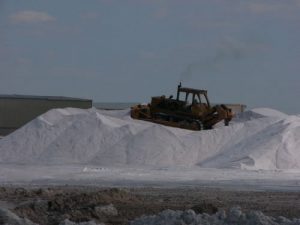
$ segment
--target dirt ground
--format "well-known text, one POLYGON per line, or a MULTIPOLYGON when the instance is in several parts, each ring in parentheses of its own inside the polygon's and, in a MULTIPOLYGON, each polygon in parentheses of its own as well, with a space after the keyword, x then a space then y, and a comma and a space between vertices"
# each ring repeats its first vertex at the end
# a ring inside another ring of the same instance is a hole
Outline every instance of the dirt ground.
POLYGON ((102 222, 108 225, 124 225, 133 219, 145 215, 156 214, 166 209, 182 210, 187 209, 193 209, 199 213, 205 212, 210 214, 215 212, 219 209, 228 209, 234 206, 240 206, 243 211, 254 210, 261 210, 265 215, 274 216, 284 216, 288 218, 300 217, 300 192, 282 192, 250 191, 242 191, 224 190, 213 188, 107 188, 85 187, 72 187, 68 186, 58 187, 29 188, 17 187, 0 187, 0 207, 9 208, 18 215, 29 219, 34 222, 39 224, 52 225, 58 224, 65 219, 70 219, 71 221, 78 222, 93 220, 97 222, 102 222))

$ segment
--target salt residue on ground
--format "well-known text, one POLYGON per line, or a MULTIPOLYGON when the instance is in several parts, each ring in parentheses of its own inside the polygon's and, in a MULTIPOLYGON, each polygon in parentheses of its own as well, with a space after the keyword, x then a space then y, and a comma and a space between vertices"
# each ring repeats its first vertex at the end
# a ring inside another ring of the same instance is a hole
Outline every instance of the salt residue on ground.
MULTIPOLYGON (((35 223, 34 223, 29 220, 25 218, 20 218, 19 216, 7 209, 0 208, 0 224, 9 225, 39 225, 35 223)), ((103 223, 97 223, 93 221, 81 222, 75 223, 77 222, 73 222, 68 219, 67 219, 63 221, 58 225, 106 225, 103 223)))
MULTIPOLYGON (((175 225, 179 224, 184 225, 199 225, 203 224, 216 225, 233 225, 231 224, 240 225, 300 225, 300 219, 288 219, 282 216, 278 217, 270 217, 265 215, 259 211, 251 211, 246 213, 242 212, 239 207, 233 207, 227 213, 223 210, 218 211, 216 214, 210 215, 205 213, 201 214, 196 214, 193 210, 179 211, 170 210, 166 210, 156 215, 144 216, 140 217, 128 223, 131 225, 175 225)), ((18 217, 17 215, 6 209, 0 209, 0 218, 1 224, 26 225, 37 225, 29 220, 18 217)), ((106 225, 103 223, 97 223, 93 221, 80 222, 76 223, 67 219, 63 221, 58 225, 106 225)))
POLYGON ((21 218, 19 217, 15 214, 9 210, 7 209, 0 208, 0 223, 6 225, 38 225, 25 218, 21 218))
POLYGON ((226 127, 219 125, 213 130, 199 131, 189 131, 131 119, 128 110, 114 111, 104 111, 93 108, 87 110, 69 108, 65 109, 53 109, 35 119, 10 135, 0 140, 0 163, 34 164, 39 165, 78 164, 120 166, 180 166, 189 167, 196 166, 210 168, 232 168, 273 170, 278 169, 300 169, 300 117, 287 115, 272 109, 256 109, 240 114, 226 127))
POLYGON ((204 224, 215 225, 259 225, 300 225, 300 219, 292 219, 292 220, 282 217, 277 218, 269 217, 258 211, 254 211, 243 213, 239 207, 235 207, 226 213, 223 209, 215 214, 211 215, 205 214, 196 214, 193 210, 179 211, 170 210, 166 210, 162 212, 157 215, 147 216, 142 217, 131 222, 130 225, 175 225, 179 224, 184 225, 200 225, 204 224))

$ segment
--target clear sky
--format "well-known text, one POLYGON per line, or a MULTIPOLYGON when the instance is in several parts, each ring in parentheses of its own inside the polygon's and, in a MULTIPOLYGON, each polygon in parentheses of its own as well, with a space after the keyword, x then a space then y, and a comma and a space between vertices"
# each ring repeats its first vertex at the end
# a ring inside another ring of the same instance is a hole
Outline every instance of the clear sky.
POLYGON ((258 107, 270 107, 289 113, 300 113, 300 0, 152 0, 0 0, 0 94, 58 95, 76 97, 90 98, 97 102, 149 102, 151 96, 175 94, 177 84, 181 80, 184 86, 208 90, 211 102, 245 103, 249 108, 258 107))

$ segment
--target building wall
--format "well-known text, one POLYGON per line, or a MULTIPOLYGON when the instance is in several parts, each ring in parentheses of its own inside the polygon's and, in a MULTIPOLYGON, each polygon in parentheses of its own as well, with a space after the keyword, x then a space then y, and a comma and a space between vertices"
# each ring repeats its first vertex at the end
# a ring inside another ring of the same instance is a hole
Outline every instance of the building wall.
POLYGON ((35 118, 51 109, 56 108, 64 108, 68 107, 81 108, 88 108, 92 107, 92 100, 73 100, 67 99, 63 100, 63 99, 58 100, 52 99, 44 99, 40 98, 36 99, 32 98, 33 99, 4 98, 0 98, 0 135, 6 135, 19 128, 35 118))
POLYGON ((246 107, 246 105, 240 104, 225 104, 226 106, 232 110, 232 112, 236 114, 236 113, 240 113, 245 111, 246 107))

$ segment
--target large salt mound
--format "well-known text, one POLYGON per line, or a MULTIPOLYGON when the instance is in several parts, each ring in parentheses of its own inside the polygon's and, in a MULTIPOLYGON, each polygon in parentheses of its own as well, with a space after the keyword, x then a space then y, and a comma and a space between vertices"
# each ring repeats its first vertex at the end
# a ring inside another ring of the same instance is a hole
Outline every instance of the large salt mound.
POLYGON ((228 146, 223 146, 219 154, 201 164, 206 167, 222 168, 235 167, 267 169, 300 169, 300 154, 299 150, 300 142, 300 119, 292 116, 288 117, 278 121, 274 120, 271 124, 266 123, 266 119, 244 123, 245 128, 240 130, 236 140, 235 140, 228 146), (255 133, 253 127, 254 123, 256 128, 261 127, 255 133), (243 133, 253 131, 250 133, 243 133))
POLYGON ((86 110, 69 108, 51 110, 35 119, 10 135, 0 140, 0 163, 45 164, 88 164, 118 166, 127 165, 132 166, 143 165, 158 166, 195 166, 217 168, 274 169, 300 169, 300 156, 299 152, 300 140, 300 117, 287 115, 272 109, 255 109, 239 115, 233 120, 229 127, 219 126, 212 130, 202 131, 189 131, 131 119, 128 110, 114 111, 104 111, 93 109, 86 110))

